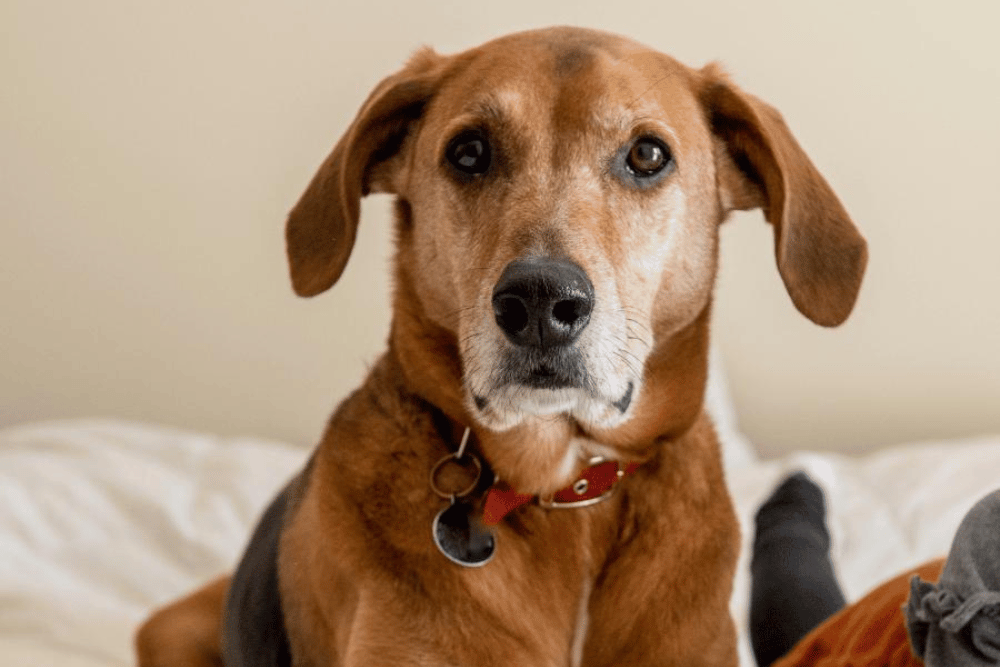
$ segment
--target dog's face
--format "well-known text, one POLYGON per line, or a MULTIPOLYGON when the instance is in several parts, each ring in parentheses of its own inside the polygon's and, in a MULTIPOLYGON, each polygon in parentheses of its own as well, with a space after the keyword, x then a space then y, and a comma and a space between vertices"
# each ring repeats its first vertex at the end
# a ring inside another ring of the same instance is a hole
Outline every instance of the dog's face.
POLYGON ((412 148, 412 160, 400 171, 395 189, 409 201, 413 228, 417 289, 428 317, 458 335, 467 407, 477 420, 493 430, 506 430, 527 419, 563 414, 588 430, 613 428, 625 420, 642 392, 645 362, 658 336, 671 336, 706 307, 714 274, 719 211, 711 137, 685 69, 669 59, 626 42, 608 44, 578 35, 550 42, 517 35, 486 48, 448 78, 428 106, 412 148))
POLYGON ((659 53, 625 39, 585 30, 557 29, 512 35, 450 58, 423 50, 399 73, 382 81, 289 218, 288 236, 293 282, 300 295, 321 292, 337 279, 353 244, 359 196, 375 190, 399 195, 399 290, 416 322, 452 336, 460 359, 458 387, 466 415, 489 430, 504 431, 537 419, 566 421, 586 432, 609 432, 626 424, 649 405, 651 358, 707 312, 716 269, 718 226, 730 209, 762 207, 776 228, 779 269, 797 306, 812 319, 827 326, 841 322, 851 310, 865 264, 865 245, 834 196, 772 109, 729 84, 713 67, 694 71, 659 53))

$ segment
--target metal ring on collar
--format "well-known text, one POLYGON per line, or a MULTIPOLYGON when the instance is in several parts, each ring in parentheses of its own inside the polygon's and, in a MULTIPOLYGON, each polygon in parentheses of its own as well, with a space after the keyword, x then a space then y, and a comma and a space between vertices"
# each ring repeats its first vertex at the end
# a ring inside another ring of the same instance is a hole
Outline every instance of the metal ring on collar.
POLYGON ((470 494, 477 488, 483 473, 483 466, 478 457, 465 451, 467 446, 471 430, 466 428, 460 445, 457 451, 446 455, 435 464, 431 471, 429 480, 432 491, 440 497, 453 502, 470 494), (471 462, 474 475, 471 483, 466 487, 453 493, 448 493, 441 489, 437 482, 437 478, 445 465, 452 462, 465 468, 464 460, 471 462))

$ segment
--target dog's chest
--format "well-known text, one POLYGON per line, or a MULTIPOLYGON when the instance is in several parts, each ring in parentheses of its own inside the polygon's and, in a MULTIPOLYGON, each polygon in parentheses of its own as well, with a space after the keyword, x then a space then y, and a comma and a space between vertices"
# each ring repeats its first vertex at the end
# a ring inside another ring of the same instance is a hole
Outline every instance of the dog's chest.
POLYGON ((620 498, 613 496, 606 501, 579 509, 545 509, 535 506, 525 508, 497 531, 497 550, 495 559, 481 568, 454 571, 463 581, 462 588, 479 604, 482 612, 474 619, 464 618, 464 624, 478 626, 475 632, 476 637, 491 636, 497 655, 517 655, 519 660, 509 660, 505 664, 527 664, 581 667, 586 664, 585 648, 592 629, 592 604, 598 573, 612 546, 607 537, 616 533, 615 523, 620 514, 620 498), (495 633, 495 623, 503 626, 506 632, 502 636, 495 633))

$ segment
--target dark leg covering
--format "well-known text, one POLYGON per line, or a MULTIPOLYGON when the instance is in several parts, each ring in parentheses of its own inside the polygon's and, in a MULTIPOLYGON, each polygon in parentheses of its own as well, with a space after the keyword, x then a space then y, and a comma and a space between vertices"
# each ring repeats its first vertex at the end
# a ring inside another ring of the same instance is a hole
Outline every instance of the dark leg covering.
POLYGON ((767 667, 785 654, 810 631, 843 607, 846 602, 838 583, 829 557, 830 539, 825 523, 825 506, 823 492, 808 476, 800 472, 786 479, 760 508, 756 516, 756 529, 751 566, 750 637, 758 667, 767 667))

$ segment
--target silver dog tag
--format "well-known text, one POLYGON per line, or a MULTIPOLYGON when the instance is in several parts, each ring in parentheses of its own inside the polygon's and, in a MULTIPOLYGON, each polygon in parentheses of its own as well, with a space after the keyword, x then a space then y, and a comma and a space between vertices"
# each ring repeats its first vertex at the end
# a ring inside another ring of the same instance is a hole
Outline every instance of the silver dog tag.
POLYGON ((434 542, 443 555, 456 564, 466 567, 481 567, 491 560, 495 552, 495 537, 490 530, 471 518, 472 508, 469 504, 454 500, 451 505, 440 512, 435 518, 432 525, 434 542))

